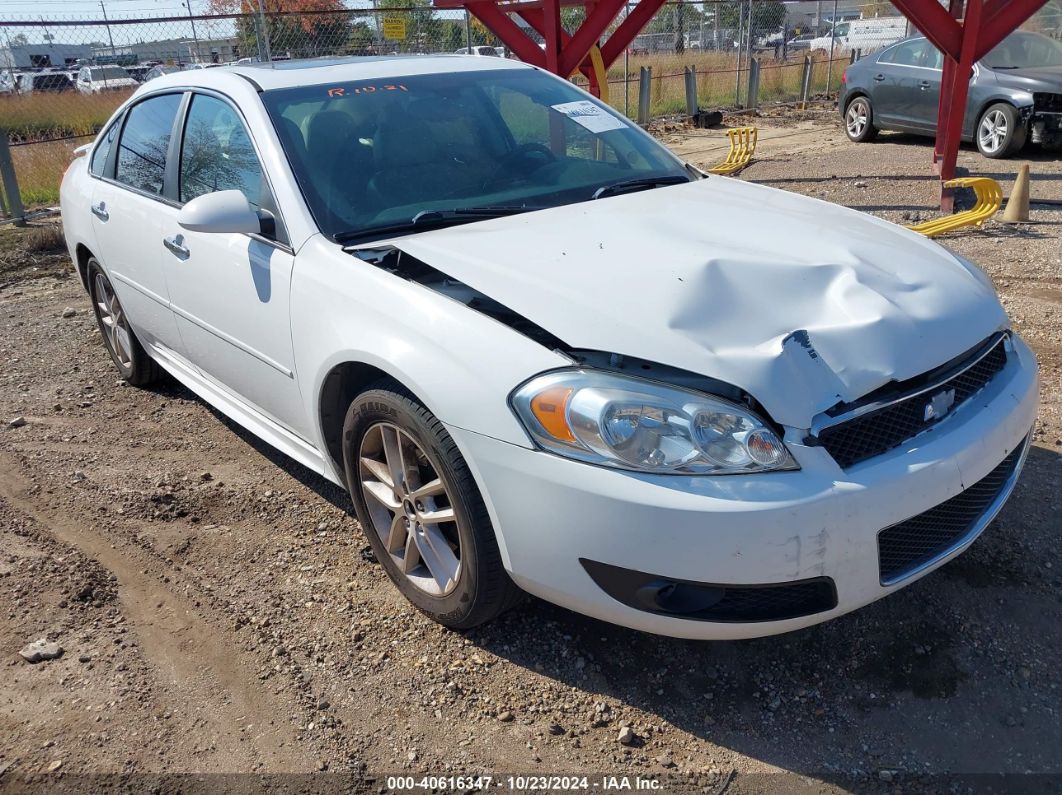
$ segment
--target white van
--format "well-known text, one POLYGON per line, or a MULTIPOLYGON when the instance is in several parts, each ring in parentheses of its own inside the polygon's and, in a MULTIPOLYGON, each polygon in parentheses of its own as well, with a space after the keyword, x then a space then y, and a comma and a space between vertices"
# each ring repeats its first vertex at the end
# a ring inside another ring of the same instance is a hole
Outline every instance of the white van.
POLYGON ((830 35, 821 36, 812 40, 810 49, 831 51, 831 37, 833 41, 832 49, 834 53, 848 54, 854 51, 860 51, 863 55, 873 52, 906 38, 908 34, 908 23, 907 18, 900 16, 861 19, 839 23, 830 35))

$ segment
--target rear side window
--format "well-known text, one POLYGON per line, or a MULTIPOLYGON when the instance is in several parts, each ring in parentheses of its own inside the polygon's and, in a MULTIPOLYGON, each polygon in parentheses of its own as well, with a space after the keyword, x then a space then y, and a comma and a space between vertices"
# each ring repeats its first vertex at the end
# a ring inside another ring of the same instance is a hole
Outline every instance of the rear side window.
POLYGON ((115 178, 119 182, 154 195, 162 195, 167 153, 173 125, 181 100, 181 94, 169 94, 148 99, 132 107, 128 113, 120 140, 115 178))
POLYGON ((183 137, 180 166, 180 201, 184 203, 206 193, 227 190, 240 190, 254 207, 262 207, 264 186, 262 170, 250 138, 241 118, 231 106, 221 100, 205 95, 194 95, 188 114, 183 137))
POLYGON ((116 120, 101 138, 96 148, 93 153, 90 165, 90 173, 96 176, 102 176, 106 165, 108 156, 120 125, 116 120))
POLYGON ((881 58, 882 62, 898 65, 913 66, 922 66, 924 54, 926 47, 926 42, 922 38, 902 43, 881 58))

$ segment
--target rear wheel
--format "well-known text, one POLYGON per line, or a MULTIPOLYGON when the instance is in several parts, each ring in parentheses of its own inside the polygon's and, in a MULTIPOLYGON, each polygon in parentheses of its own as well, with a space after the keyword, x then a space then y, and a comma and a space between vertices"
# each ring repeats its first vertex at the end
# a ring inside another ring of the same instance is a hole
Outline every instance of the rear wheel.
POLYGON ((467 464, 441 422, 395 382, 381 382, 356 398, 349 408, 344 422, 343 445, 346 481, 361 524, 374 553, 395 585, 412 604, 437 622, 454 629, 466 629, 488 621, 518 602, 521 594, 504 569, 490 518, 467 464))
POLYGON ((878 130, 873 123, 873 110, 869 99, 865 96, 857 96, 848 104, 845 114, 845 127, 847 136, 854 142, 869 142, 877 136, 878 130))
POLYGON ((134 386, 145 386, 157 380, 161 375, 161 369, 147 354, 129 325, 127 316, 109 279, 96 258, 89 258, 87 271, 89 290, 96 319, 106 347, 122 378, 134 386))
POLYGON ((986 109, 979 120, 975 137, 978 149, 984 156, 994 159, 1007 158, 1017 153, 1025 144, 1027 131, 1014 107, 1006 103, 996 103, 986 109))

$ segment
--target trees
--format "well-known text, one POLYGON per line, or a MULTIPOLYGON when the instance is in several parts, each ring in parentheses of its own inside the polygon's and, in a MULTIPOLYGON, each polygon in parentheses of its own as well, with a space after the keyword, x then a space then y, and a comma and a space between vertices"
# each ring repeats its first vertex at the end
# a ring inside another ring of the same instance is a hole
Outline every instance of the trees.
MULTIPOLYGON (((351 16, 341 0, 263 0, 270 49, 274 55, 282 53, 298 56, 312 56, 345 52, 351 31, 351 16)), ((208 7, 212 13, 241 13, 247 15, 237 21, 237 36, 240 40, 240 51, 249 54, 258 51, 254 17, 259 9, 257 0, 209 0, 208 7)))

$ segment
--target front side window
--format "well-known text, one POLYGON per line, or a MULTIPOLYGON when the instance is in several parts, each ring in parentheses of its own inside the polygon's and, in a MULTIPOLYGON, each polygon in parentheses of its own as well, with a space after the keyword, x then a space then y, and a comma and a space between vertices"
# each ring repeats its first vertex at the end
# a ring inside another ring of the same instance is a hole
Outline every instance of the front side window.
POLYGON ((90 173, 96 176, 102 176, 105 168, 108 156, 120 125, 118 121, 115 121, 101 138, 93 153, 90 165, 90 173))
POLYGON ((1008 36, 984 57, 983 62, 989 67, 1002 70, 1013 69, 1055 67, 1062 66, 1062 43, 1039 33, 1023 31, 1016 31, 1008 36))
POLYGON ((590 200, 600 188, 632 180, 690 180, 690 176, 679 159, 626 119, 567 83, 533 70, 518 68, 395 77, 377 80, 302 86, 263 92, 262 96, 314 218, 325 234, 340 235, 406 221, 420 213, 468 208, 507 208, 536 209, 590 200))
POLYGON ((145 100, 133 106, 126 115, 126 121, 120 138, 115 178, 119 182, 154 195, 162 195, 167 152, 174 122, 181 100, 181 94, 167 94, 145 100))
POLYGON ((266 190, 261 167, 250 138, 241 118, 230 105, 212 96, 196 95, 193 99, 186 119, 181 151, 180 170, 180 201, 184 203, 209 192, 235 189, 241 191, 255 208, 263 207, 263 191, 266 190))

